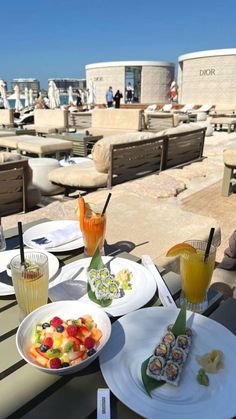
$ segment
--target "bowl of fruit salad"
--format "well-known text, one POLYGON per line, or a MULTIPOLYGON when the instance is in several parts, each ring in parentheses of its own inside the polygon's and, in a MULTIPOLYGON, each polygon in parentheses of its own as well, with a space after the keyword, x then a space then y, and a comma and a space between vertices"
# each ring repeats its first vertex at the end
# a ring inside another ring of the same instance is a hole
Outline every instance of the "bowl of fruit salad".
POLYGON ((23 320, 18 329, 16 336, 16 345, 21 357, 27 361, 30 365, 42 371, 52 374, 67 375, 82 370, 97 358, 109 339, 111 332, 111 325, 109 317, 104 310, 91 304, 75 301, 59 301, 42 306, 31 313, 23 320))

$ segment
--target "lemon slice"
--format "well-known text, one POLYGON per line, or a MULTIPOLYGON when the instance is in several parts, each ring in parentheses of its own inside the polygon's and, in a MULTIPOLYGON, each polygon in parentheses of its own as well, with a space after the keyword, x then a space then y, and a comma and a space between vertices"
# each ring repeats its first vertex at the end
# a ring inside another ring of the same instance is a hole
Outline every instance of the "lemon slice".
POLYGON ((178 256, 182 254, 192 254, 196 253, 196 249, 191 245, 187 243, 183 242, 184 243, 179 243, 170 248, 167 252, 166 255, 168 257, 178 256))

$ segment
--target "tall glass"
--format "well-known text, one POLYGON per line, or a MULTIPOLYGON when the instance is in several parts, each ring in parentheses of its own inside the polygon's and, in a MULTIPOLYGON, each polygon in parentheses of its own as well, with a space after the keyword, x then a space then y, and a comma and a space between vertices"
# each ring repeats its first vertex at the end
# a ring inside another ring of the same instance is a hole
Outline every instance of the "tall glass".
POLYGON ((211 244, 209 255, 205 262, 204 259, 205 252, 206 250, 207 242, 198 240, 193 240, 185 242, 191 245, 196 249, 196 253, 183 253, 180 257, 180 270, 182 285, 181 301, 187 303, 187 308, 190 310, 201 313, 206 309, 208 305, 207 294, 215 264, 216 248, 211 244))
POLYGON ((44 253, 38 252, 25 252, 25 258, 26 264, 22 267, 21 262, 20 255, 15 256, 10 263, 13 284, 20 312, 20 321, 35 309, 47 303, 48 299, 48 287, 49 279, 48 258, 44 253))
POLYGON ((7 250, 6 249, 6 243, 3 230, 1 223, 0 225, 0 252, 3 251, 7 250))
POLYGON ((86 255, 87 255, 92 257, 99 242, 99 247, 101 254, 104 254, 104 244, 106 228, 106 214, 102 214, 100 208, 94 205, 93 208, 86 208, 86 210, 83 222, 83 227, 82 231, 85 249, 84 250, 86 255))

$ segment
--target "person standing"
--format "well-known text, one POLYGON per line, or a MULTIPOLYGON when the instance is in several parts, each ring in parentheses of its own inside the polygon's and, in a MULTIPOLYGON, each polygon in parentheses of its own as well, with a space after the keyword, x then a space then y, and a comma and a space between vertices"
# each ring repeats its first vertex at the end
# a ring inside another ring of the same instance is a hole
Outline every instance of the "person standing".
POLYGON ((107 107, 109 108, 113 107, 113 93, 111 85, 106 93, 106 97, 107 107))
POLYGON ((3 98, 2 98, 0 94, 0 109, 5 109, 4 102, 3 98))
POLYGON ((133 95, 133 88, 130 82, 129 82, 126 88, 126 91, 127 103, 132 103, 133 95))
POLYGON ((115 108, 120 108, 120 101, 122 97, 123 99, 123 97, 122 93, 118 90, 117 91, 115 94, 113 100, 114 98, 115 104, 115 108))

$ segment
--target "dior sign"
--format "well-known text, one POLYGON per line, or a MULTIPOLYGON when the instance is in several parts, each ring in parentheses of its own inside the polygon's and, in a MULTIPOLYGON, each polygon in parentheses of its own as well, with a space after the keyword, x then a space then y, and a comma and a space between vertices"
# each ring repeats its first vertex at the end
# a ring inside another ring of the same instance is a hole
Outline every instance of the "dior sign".
POLYGON ((210 68, 208 69, 200 69, 200 76, 212 76, 214 75, 215 77, 215 68, 210 68))

